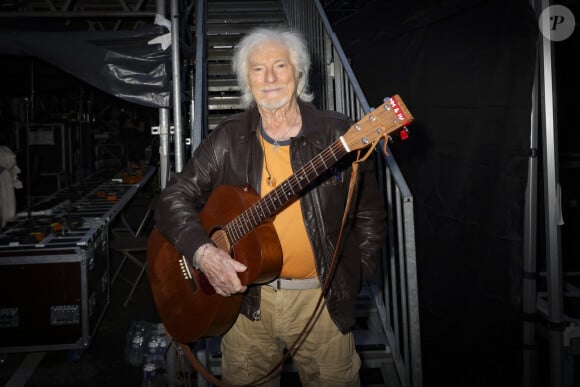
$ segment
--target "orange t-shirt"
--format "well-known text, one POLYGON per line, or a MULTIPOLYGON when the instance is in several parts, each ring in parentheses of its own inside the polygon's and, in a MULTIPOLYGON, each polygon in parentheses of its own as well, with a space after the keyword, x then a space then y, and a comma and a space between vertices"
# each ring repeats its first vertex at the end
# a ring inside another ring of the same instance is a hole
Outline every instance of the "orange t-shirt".
MULTIPOLYGON (((281 244, 283 255, 283 264, 280 277, 297 279, 312 278, 316 276, 316 270, 313 251, 307 234, 303 219, 300 200, 295 200, 294 202, 275 215, 273 222, 281 244)), ((264 161, 262 170, 261 191, 262 198, 286 179, 293 173, 290 161, 290 145, 275 146, 260 138, 264 153, 264 161), (268 176, 276 183, 268 185, 268 176)))

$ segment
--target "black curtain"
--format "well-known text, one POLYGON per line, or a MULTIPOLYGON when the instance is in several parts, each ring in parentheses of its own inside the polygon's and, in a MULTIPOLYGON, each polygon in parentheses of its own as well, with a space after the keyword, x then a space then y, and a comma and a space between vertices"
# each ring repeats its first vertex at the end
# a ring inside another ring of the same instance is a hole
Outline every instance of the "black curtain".
POLYGON ((535 17, 527 1, 459 1, 415 2, 373 1, 359 14, 335 25, 336 32, 371 105, 378 105, 386 95, 400 94, 417 121, 410 126, 410 140, 391 144, 391 149, 412 191, 414 199, 424 378, 426 386, 517 386, 521 383, 523 350, 522 345, 521 288, 523 245, 524 196, 526 187, 529 149, 531 103, 537 32, 535 17))

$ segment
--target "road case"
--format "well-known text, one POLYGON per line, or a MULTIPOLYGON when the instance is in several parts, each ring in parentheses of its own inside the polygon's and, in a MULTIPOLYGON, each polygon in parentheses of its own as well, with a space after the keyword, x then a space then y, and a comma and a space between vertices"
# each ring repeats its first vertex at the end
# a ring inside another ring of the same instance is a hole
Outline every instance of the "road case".
POLYGON ((19 352, 73 349, 83 349, 88 346, 110 301, 108 232, 104 226, 53 231, 32 245, 28 239, 19 240, 16 236, 4 235, 5 239, 12 242, 0 246, 0 352, 19 352))

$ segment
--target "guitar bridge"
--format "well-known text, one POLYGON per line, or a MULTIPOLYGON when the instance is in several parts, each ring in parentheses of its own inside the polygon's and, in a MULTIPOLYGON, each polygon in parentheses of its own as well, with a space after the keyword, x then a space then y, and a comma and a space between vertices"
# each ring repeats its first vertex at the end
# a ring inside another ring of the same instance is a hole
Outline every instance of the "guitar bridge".
POLYGON ((181 271, 183 275, 185 280, 191 280, 193 277, 190 267, 185 256, 181 256, 179 260, 179 263, 181 271))

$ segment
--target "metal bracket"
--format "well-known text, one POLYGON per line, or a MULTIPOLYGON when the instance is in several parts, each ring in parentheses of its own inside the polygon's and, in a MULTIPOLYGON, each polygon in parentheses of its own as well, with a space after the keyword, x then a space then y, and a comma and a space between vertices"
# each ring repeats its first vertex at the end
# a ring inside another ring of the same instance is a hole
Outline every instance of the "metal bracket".
MULTIPOLYGON (((151 129, 151 134, 155 135, 159 135, 161 134, 159 126, 152 126, 151 129)), ((174 134, 174 127, 175 126, 171 125, 169 127, 169 134, 174 134)))
MULTIPOLYGON (((154 135, 160 135, 161 133, 159 127, 160 126, 152 126, 151 129, 151 134, 154 135)), ((192 143, 191 138, 185 138, 184 141, 185 145, 190 146, 191 146, 192 143)), ((174 135, 175 134, 174 127, 172 124, 169 128, 169 133, 170 135, 174 135)))

